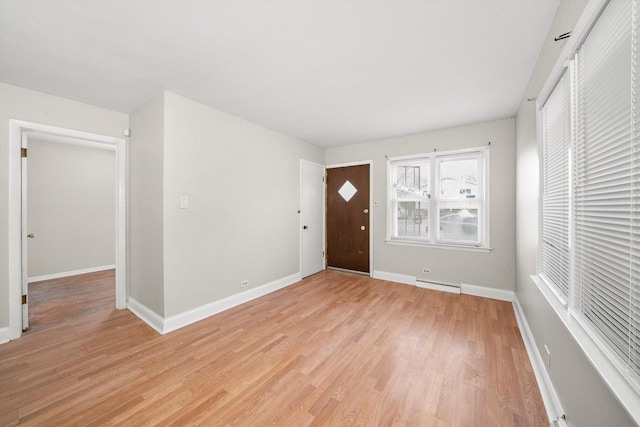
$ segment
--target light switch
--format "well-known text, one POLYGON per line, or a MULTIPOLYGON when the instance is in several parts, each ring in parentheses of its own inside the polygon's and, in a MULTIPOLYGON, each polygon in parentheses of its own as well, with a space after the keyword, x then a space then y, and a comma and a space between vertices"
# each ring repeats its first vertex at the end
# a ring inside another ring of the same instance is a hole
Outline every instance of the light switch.
POLYGON ((184 195, 182 196, 180 196, 180 208, 183 209, 188 209, 189 207, 189 200, 188 196, 184 195))

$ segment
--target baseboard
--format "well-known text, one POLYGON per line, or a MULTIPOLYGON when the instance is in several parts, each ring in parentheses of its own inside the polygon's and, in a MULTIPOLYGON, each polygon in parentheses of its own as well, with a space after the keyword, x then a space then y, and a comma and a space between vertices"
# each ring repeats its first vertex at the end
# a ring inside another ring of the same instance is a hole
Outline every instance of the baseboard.
POLYGON ((438 283, 426 281, 416 280, 414 285, 421 288, 433 290, 450 293, 459 294, 462 292, 459 286, 438 283))
POLYGON ((396 282, 433 290, 459 294, 465 294, 512 302, 514 297, 514 292, 510 291, 485 287, 467 284, 462 284, 458 286, 420 280, 413 276, 374 270, 373 273, 373 278, 396 282))
POLYGON ((457 286, 419 280, 414 276, 400 274, 374 270, 373 277, 377 279, 390 281, 398 283, 406 284, 426 289, 458 294, 460 293, 460 288, 457 286))
POLYGON ((514 301, 514 292, 506 290, 485 287, 467 284, 461 284, 461 293, 476 296, 510 302, 514 301))
POLYGON ((129 310, 155 330, 161 334, 165 334, 242 304, 263 296, 293 284, 301 280, 301 273, 296 273, 291 275, 228 297, 220 300, 215 301, 182 313, 164 318, 159 315, 134 299, 130 297, 127 304, 129 310))
POLYGON ((416 287, 416 277, 407 275, 400 274, 374 270, 373 273, 373 278, 411 285, 416 287))
POLYGON ((10 341, 10 331, 8 327, 2 327, 4 328, 0 328, 0 344, 2 344, 6 343, 10 341))
POLYGON ((167 333, 183 327, 216 314, 283 288, 288 286, 301 280, 301 274, 299 272, 291 275, 228 297, 167 318, 164 321, 163 333, 167 333))
POLYGON ((164 319, 159 315, 150 309, 133 298, 129 297, 127 303, 127 307, 130 311, 156 331, 161 334, 163 334, 164 324, 164 319))
POLYGON ((564 413, 561 405, 547 371, 541 355, 537 350, 534 338, 518 299, 514 295, 513 304, 515 315, 526 350, 532 366, 549 420, 557 420, 559 426, 565 421, 560 416, 564 413))
POLYGON ((30 283, 61 278, 90 273, 108 270, 115 269, 116 265, 115 264, 107 265, 76 270, 45 275, 33 276, 28 278, 28 283, 30 283))

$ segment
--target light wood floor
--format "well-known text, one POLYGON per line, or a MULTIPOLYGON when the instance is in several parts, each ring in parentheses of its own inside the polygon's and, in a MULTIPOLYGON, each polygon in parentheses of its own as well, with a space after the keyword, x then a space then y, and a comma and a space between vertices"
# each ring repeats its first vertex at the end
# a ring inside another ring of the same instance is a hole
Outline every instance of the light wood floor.
POLYGON ((330 426, 548 426, 546 416, 510 303, 464 295, 454 295, 327 270, 286 288, 161 337, 127 310, 114 310, 113 272, 103 272, 31 285, 32 330, 18 340, 0 346, 0 425, 93 425, 330 426))

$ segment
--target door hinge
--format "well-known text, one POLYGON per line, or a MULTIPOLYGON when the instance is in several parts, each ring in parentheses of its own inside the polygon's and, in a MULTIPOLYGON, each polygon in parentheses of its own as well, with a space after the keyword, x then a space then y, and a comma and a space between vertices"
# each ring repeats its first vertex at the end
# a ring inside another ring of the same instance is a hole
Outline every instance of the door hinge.
POLYGON ((323 252, 322 250, 322 256, 324 259, 325 254, 324 250, 323 252))
POLYGON ((26 158, 27 156, 27 148, 21 148, 21 156, 22 158, 26 158))
POLYGON ((325 176, 323 176, 322 179, 323 182, 325 182, 325 176))
POLYGON ((27 304, 27 295, 22 295, 22 302, 23 306, 25 304, 27 304))

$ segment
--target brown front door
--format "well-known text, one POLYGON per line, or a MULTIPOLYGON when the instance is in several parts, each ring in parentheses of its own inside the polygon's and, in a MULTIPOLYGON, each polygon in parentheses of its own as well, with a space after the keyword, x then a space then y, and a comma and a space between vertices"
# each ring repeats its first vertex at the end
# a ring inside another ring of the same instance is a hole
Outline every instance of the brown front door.
POLYGON ((366 273, 370 273, 369 258, 369 240, 370 164, 354 166, 331 168, 327 168, 327 262, 329 267, 337 268, 366 273))

